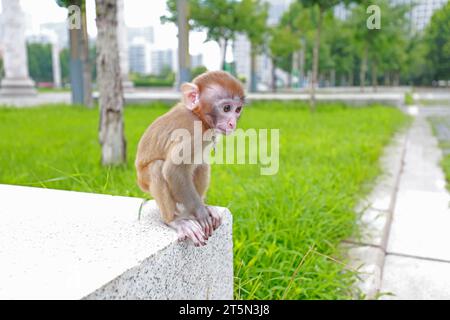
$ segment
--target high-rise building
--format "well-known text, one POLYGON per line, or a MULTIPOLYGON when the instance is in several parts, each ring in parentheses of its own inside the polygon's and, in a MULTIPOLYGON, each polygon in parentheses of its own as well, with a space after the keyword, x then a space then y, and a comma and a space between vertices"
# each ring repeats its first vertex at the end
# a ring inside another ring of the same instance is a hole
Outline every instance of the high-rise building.
POLYGON ((164 50, 153 50, 151 53, 151 73, 155 75, 161 75, 164 71, 168 69, 168 70, 173 71, 174 51, 171 49, 168 49, 164 50))
POLYGON ((250 56, 251 50, 251 46, 249 41, 246 35, 242 34, 238 34, 234 40, 233 51, 233 55, 234 57, 236 74, 240 77, 244 78, 248 89, 249 84, 251 75, 251 60, 250 56))
POLYGON ((141 27, 143 28, 137 27, 131 27, 127 28, 127 35, 128 43, 131 44, 135 38, 144 38, 147 43, 152 44, 154 43, 154 32, 153 27, 149 26, 147 27, 141 27))
POLYGON ((129 62, 130 72, 138 73, 143 75, 151 73, 151 46, 145 38, 139 37, 135 37, 132 42, 129 46, 129 62))
POLYGON ((203 62, 203 56, 202 54, 199 54, 195 55, 190 55, 190 60, 191 68, 194 68, 199 67, 204 65, 203 62))

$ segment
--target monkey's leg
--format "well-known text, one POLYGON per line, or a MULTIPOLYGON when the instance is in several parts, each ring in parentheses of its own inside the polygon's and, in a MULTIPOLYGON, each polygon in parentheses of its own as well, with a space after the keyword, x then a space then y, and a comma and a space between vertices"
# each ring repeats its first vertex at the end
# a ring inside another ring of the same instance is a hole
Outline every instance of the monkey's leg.
POLYGON ((196 167, 196 168, 194 172, 193 179, 195 187, 199 195, 202 199, 204 202, 205 195, 209 185, 210 181, 210 166, 207 164, 203 164, 196 167))
POLYGON ((191 239, 196 246, 205 245, 207 237, 205 235, 197 221, 186 219, 176 218, 175 214, 176 208, 176 203, 172 196, 168 185, 162 173, 162 168, 165 163, 161 160, 156 160, 150 166, 150 177, 151 181, 150 186, 150 192, 156 201, 161 212, 162 218, 164 222, 176 231, 180 240, 183 240, 187 238, 191 239))
POLYGON ((168 160, 164 162, 162 173, 176 202, 182 204, 189 215, 194 216, 199 223, 207 237, 211 236, 214 229, 212 218, 209 213, 195 187, 193 179, 195 166, 187 164, 174 164, 172 161, 168 160))
POLYGON ((156 160, 149 165, 150 177, 150 192, 157 204, 161 212, 162 218, 167 225, 175 219, 176 202, 173 199, 167 184, 162 174, 162 168, 164 161, 160 160, 156 160))
MULTIPOLYGON (((195 187, 199 195, 202 199, 204 201, 206 191, 209 185, 210 181, 210 166, 207 164, 202 164, 197 167, 194 171, 193 179, 195 187)), ((215 209, 209 206, 206 206, 210 215, 212 219, 213 225, 214 230, 220 226, 221 222, 221 216, 217 213, 215 209)))

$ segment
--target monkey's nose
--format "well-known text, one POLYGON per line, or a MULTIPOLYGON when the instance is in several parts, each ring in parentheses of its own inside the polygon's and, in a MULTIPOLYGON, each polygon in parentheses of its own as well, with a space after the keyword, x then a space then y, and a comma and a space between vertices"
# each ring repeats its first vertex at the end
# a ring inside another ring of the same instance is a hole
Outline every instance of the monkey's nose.
POLYGON ((234 129, 234 125, 235 127, 234 123, 230 122, 228 124, 229 128, 234 129))

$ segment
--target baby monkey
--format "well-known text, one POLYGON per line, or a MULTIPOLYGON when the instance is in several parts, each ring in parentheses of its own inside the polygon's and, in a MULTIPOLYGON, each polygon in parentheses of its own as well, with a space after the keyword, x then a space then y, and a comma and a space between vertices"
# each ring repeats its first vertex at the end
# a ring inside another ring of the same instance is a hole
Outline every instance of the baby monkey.
POLYGON ((219 71, 212 71, 199 75, 190 83, 185 83, 181 86, 182 100, 168 112, 156 119, 147 129, 139 142, 135 164, 137 171, 137 178, 138 184, 143 191, 151 194, 158 204, 164 222, 177 231, 180 240, 191 239, 196 246, 206 245, 206 241, 221 224, 221 216, 211 207, 205 205, 204 200, 210 180, 210 166, 204 161, 194 161, 200 155, 203 160, 204 151, 209 149, 214 142, 216 133, 228 135, 234 131, 243 109, 244 101, 244 91, 241 83, 227 72, 219 71), (174 138, 174 133, 181 129, 190 134, 191 139, 184 139, 174 138), (189 156, 183 158, 184 162, 175 161, 179 156, 180 150, 190 150, 189 156), (201 128, 202 134, 194 134, 194 127, 201 128))

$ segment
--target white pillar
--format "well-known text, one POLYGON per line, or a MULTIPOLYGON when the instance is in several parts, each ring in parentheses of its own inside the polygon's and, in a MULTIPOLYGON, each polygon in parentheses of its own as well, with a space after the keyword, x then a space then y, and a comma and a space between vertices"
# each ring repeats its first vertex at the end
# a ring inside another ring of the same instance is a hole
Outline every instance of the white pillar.
POLYGON ((52 59, 53 82, 55 88, 61 88, 62 85, 61 80, 61 74, 60 55, 59 57, 60 52, 58 42, 56 35, 55 36, 51 41, 52 59))
POLYGON ((125 90, 129 90, 133 88, 133 83, 129 79, 129 69, 128 52, 127 31, 125 23, 124 14, 124 0, 117 0, 117 12, 118 24, 117 29, 118 39, 119 53, 121 74, 123 89, 125 90))
POLYGON ((32 95, 36 94, 34 87, 34 82, 29 78, 27 56, 25 34, 25 19, 23 11, 21 9, 19 0, 2 0, 2 6, 3 10, 2 19, 3 37, 4 59, 5 78, 1 82, 0 94, 7 96, 17 96, 32 95))

